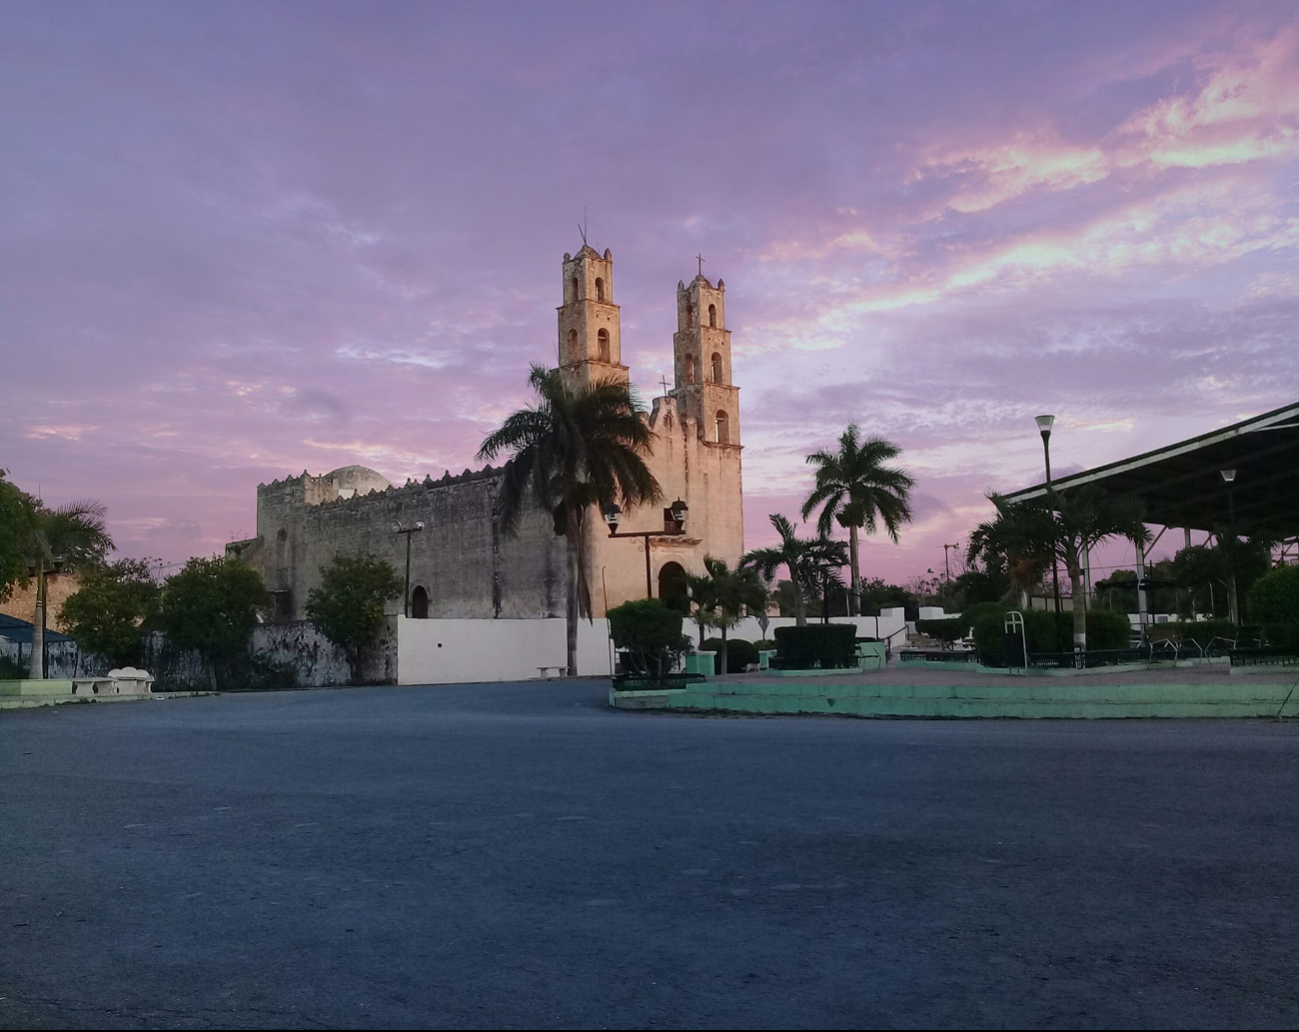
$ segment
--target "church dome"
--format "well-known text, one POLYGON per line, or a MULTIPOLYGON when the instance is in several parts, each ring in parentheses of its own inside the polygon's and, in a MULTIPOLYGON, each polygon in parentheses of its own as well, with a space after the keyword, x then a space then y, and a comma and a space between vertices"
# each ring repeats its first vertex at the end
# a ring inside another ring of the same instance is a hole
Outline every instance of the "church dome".
POLYGON ((335 488, 339 490, 341 496, 348 497, 386 490, 392 486, 388 480, 375 470, 359 465, 354 464, 341 467, 325 475, 325 479, 332 481, 335 488))

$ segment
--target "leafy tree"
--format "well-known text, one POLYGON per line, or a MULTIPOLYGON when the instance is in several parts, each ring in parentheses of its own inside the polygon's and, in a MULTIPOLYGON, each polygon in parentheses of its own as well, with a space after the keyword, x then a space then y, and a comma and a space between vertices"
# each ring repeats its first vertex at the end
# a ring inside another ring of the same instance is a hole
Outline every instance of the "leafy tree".
POLYGON ((36 611, 33 626, 31 677, 36 680, 44 677, 44 638, 47 596, 47 575, 57 570, 80 572, 100 566, 114 546, 105 524, 106 509, 101 503, 89 500, 76 501, 51 509, 37 498, 19 490, 17 497, 9 495, 9 505, 16 503, 17 539, 22 561, 19 582, 26 583, 29 574, 36 577, 36 611))
POLYGON ((372 555, 351 556, 339 554, 321 569, 321 585, 308 591, 306 615, 326 638, 341 649, 346 657, 354 684, 362 684, 364 661, 370 649, 384 627, 387 603, 402 597, 403 583, 392 564, 372 555))
POLYGON ((193 558, 164 584, 159 611, 159 625, 174 646, 197 651, 215 687, 221 688, 231 667, 246 658, 250 639, 260 613, 271 605, 271 597, 257 571, 238 559, 223 556, 214 558, 193 558))
POLYGON ((999 515, 981 523, 969 535, 965 560, 972 566, 980 567, 1004 578, 1007 588, 1001 600, 1023 601, 1034 587, 1042 582, 1044 576, 1051 566, 1050 550, 1041 545, 1036 535, 1026 535, 1018 524, 1002 521, 999 515))
POLYGON ((513 455, 504 472, 499 503, 502 529, 511 534, 529 498, 551 516, 555 533, 567 540, 567 667, 569 676, 576 676, 577 625, 580 616, 591 617, 590 589, 586 564, 586 526, 590 510, 618 502, 625 508, 652 503, 661 497, 660 487, 643 458, 651 447, 651 435, 629 383, 611 379, 572 389, 566 384, 559 370, 533 365, 529 379, 537 401, 509 415, 498 429, 487 437, 478 453, 479 460, 489 460, 507 452, 513 455))
POLYGON ((783 514, 772 514, 769 518, 780 539, 779 545, 748 551, 742 558, 740 567, 751 567, 768 581, 774 580, 777 569, 783 567, 788 571, 793 610, 798 626, 806 626, 808 594, 815 598, 819 591, 823 566, 837 562, 838 566, 846 565, 843 544, 826 538, 799 538, 797 528, 783 514))
POLYGON ((608 611, 610 633, 616 647, 626 651, 629 671, 659 678, 669 671, 686 641, 682 634, 682 613, 657 599, 641 599, 629 601, 608 611))
POLYGON ((819 450, 807 456, 807 462, 816 467, 814 489, 802 508, 802 516, 806 521, 817 508, 821 509, 817 524, 819 535, 828 538, 834 522, 848 529, 851 588, 849 595, 849 611, 853 616, 861 611, 861 583, 859 561, 859 530, 874 534, 881 525, 893 542, 897 543, 900 526, 912 520, 909 498, 914 482, 907 473, 884 464, 898 457, 902 449, 880 437, 861 439, 858 425, 851 423, 841 437, 837 451, 819 450))
POLYGON ((1111 496, 1090 485, 1061 493, 1053 490, 1047 497, 1014 503, 999 495, 989 496, 997 510, 997 517, 988 524, 982 525, 972 535, 972 549, 975 536, 996 541, 1013 555, 1032 556, 1048 564, 1053 557, 1064 565, 1072 583, 1073 640, 1076 648, 1086 648, 1086 593, 1082 574, 1084 559, 1089 550, 1114 537, 1124 537, 1143 545, 1150 535, 1143 522, 1143 509, 1135 499, 1111 496))
POLYGON ((62 609, 62 617, 70 635, 82 651, 106 657, 117 667, 141 663, 143 627, 157 611, 160 589, 153 579, 148 561, 141 559, 122 559, 85 575, 77 591, 67 598, 62 609))
POLYGON ((1264 623, 1270 631, 1282 626, 1293 628, 1299 627, 1299 565, 1280 566, 1257 579, 1250 588, 1248 602, 1251 618, 1264 623))
MULTIPOLYGON (((1251 586, 1271 568, 1271 542, 1264 539, 1252 540, 1236 538, 1222 531, 1215 545, 1192 546, 1179 551, 1172 562, 1172 576, 1180 586, 1191 594, 1198 610, 1214 613, 1216 609, 1214 602, 1221 598, 1227 598, 1230 609, 1230 589, 1234 575, 1238 594, 1249 597, 1251 586)), ((1239 623, 1239 614, 1232 614, 1232 618, 1239 623)), ((1251 611, 1251 618, 1258 619, 1251 611)))
POLYGON ((879 577, 862 581, 863 613, 868 611, 873 615, 878 615, 879 611, 885 608, 895 608, 912 606, 918 604, 918 600, 910 590, 904 586, 888 583, 879 577))
POLYGON ((688 575, 691 597, 700 612, 707 613, 709 623, 720 630, 721 654, 721 669, 726 672, 728 657, 727 630, 737 624, 746 611, 761 612, 766 607, 767 591, 755 569, 742 567, 733 571, 724 560, 706 555, 704 561, 705 575, 688 575))
POLYGON ((7 471, 0 468, 0 602, 8 597, 14 585, 25 581, 27 574, 28 537, 25 531, 28 495, 6 478, 7 471))

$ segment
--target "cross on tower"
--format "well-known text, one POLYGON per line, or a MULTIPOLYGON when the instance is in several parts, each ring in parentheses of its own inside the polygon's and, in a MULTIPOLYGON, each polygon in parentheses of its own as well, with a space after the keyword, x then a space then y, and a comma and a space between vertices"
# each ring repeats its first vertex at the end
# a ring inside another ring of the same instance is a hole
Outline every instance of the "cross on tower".
POLYGON ((668 394, 668 383, 665 376, 661 377, 661 382, 663 389, 665 398, 668 394))
POLYGON ((702 265, 704 262, 706 260, 702 258, 702 254, 700 253, 696 255, 698 262, 698 271, 700 276, 702 276, 702 265))

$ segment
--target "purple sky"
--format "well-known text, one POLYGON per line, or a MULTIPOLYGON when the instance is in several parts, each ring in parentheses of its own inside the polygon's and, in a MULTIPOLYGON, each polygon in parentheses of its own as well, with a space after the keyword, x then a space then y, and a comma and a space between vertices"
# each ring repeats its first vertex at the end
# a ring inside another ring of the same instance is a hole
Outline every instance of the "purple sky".
POLYGON ((1293 3, 651 4, 7 3, 0 12, 0 466, 52 503, 90 495, 106 502, 121 552, 175 561, 254 533, 257 482, 360 462, 396 480, 468 467, 482 435, 525 398, 527 363, 553 357, 562 254, 580 246, 575 225, 588 208, 592 245, 614 251, 625 359, 647 396, 670 367, 676 285, 703 249, 706 274, 725 277, 742 411, 748 543, 763 543, 768 512, 794 513, 809 485, 804 453, 832 441, 850 419, 899 443, 917 482, 917 519, 899 545, 868 544, 863 571, 900 580, 933 567, 988 509, 982 493, 1033 482, 1042 461, 1032 415, 1054 411, 1053 462, 1062 473, 1141 451, 1295 400, 1299 225, 1299 9, 1293 3))

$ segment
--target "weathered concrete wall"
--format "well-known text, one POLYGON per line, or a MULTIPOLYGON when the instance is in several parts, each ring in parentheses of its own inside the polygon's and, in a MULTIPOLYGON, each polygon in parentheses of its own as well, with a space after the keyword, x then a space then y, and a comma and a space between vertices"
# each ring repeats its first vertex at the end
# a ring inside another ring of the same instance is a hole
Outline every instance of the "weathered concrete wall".
MULTIPOLYGON (((112 665, 102 657, 81 652, 74 642, 68 641, 61 642, 51 641, 46 643, 45 652, 46 663, 44 668, 48 678, 70 678, 80 676, 92 676, 105 673, 112 665)), ((0 639, 0 654, 25 670, 30 670, 31 645, 0 639)))
MULTIPOLYGON (((419 620, 398 618, 398 684, 443 684, 536 679, 541 665, 563 667, 566 655, 566 625, 563 619, 525 620, 419 620)), ((599 618, 592 623, 582 620, 579 626, 577 665, 579 675, 609 675, 610 661, 607 621, 599 618)))

